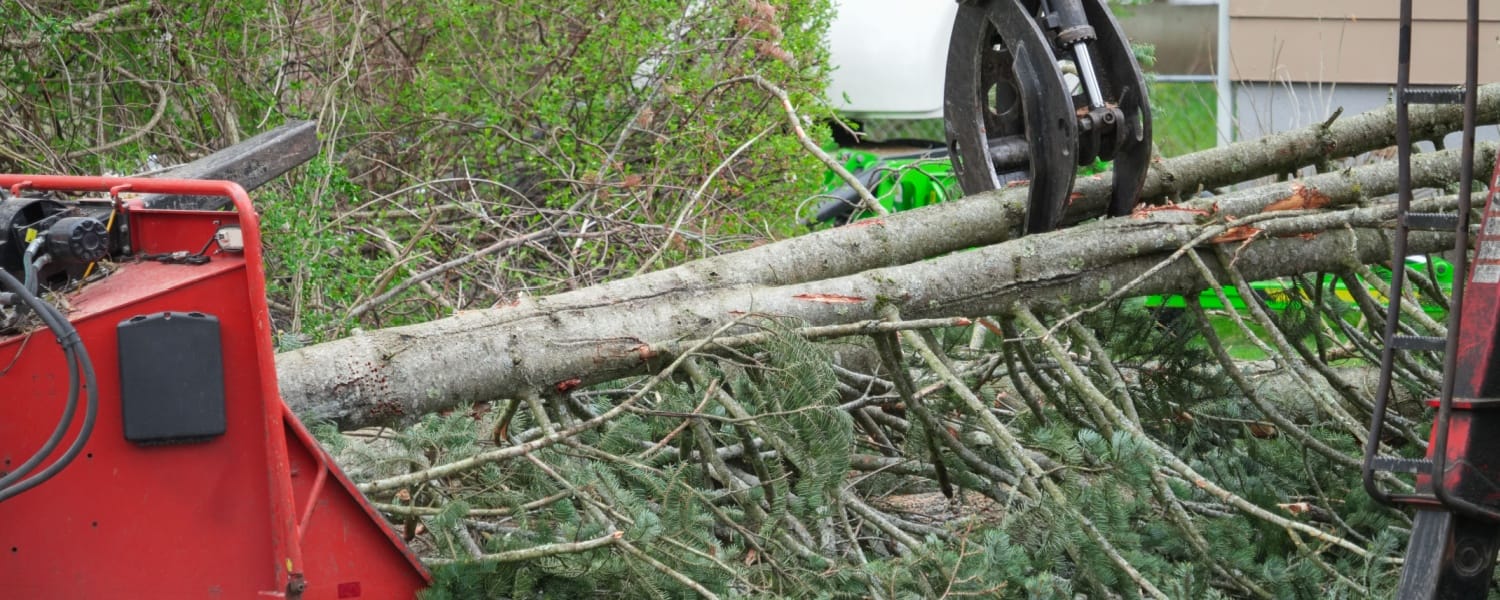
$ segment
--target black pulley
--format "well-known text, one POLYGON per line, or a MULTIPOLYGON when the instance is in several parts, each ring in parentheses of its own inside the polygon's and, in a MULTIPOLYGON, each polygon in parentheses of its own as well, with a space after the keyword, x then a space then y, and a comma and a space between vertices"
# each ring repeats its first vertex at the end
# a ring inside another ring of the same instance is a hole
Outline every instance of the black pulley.
POLYGON ((50 226, 45 235, 49 254, 56 260, 70 264, 85 264, 100 260, 109 253, 109 240, 105 224, 94 218, 75 216, 60 219, 50 226))
POLYGON ((991 190, 1024 178, 1030 185, 1026 233, 1054 230, 1063 214, 1078 166, 1093 164, 1096 159, 1114 161, 1114 187, 1108 213, 1126 215, 1137 203, 1150 157, 1150 115, 1140 68, 1122 31, 1103 0, 961 0, 949 46, 944 101, 946 130, 955 172, 966 195, 991 190), (1030 160, 1017 160, 1015 148, 1025 148, 1030 160))

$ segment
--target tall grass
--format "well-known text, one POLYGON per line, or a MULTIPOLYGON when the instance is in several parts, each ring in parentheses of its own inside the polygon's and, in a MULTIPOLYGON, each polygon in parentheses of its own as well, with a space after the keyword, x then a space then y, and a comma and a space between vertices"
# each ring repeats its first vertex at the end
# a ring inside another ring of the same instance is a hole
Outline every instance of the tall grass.
POLYGON ((1217 97, 1213 83, 1202 83, 1156 82, 1149 87, 1150 99, 1153 111, 1153 136, 1161 154, 1165 156, 1175 156, 1214 147, 1216 143, 1216 129, 1215 109, 1217 97))

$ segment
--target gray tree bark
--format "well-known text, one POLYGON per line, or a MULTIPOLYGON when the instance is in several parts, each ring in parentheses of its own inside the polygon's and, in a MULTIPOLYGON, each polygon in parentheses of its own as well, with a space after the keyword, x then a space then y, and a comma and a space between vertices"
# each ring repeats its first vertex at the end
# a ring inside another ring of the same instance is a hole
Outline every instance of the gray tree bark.
MULTIPOLYGON (((906 318, 969 317, 998 313, 1018 303, 1054 302, 1077 307, 1104 300, 1134 281, 1129 295, 1194 291, 1204 286, 1190 260, 1156 267, 1184 245, 1202 244, 1239 222, 1261 230, 1254 239, 1225 241, 1236 246, 1237 266, 1248 278, 1264 278, 1389 260, 1389 204, 1361 207, 1357 203, 1394 191, 1394 168, 1387 164, 1322 174, 1296 183, 1274 184, 1118 219, 1103 220, 1052 233, 1004 241, 1024 215, 1024 190, 1007 190, 855 224, 633 278, 499 308, 464 313, 428 323, 366 332, 278 356, 282 397, 304 418, 336 422, 342 429, 401 422, 458 405, 515 396, 524 391, 601 382, 650 371, 667 363, 682 341, 704 337, 732 321, 754 315, 792 317, 813 326, 876 320, 882 307, 892 304, 906 318), (1313 210, 1260 213, 1267 205, 1294 195, 1297 187, 1317 190, 1329 203, 1313 210)), ((1175 195, 1294 169, 1326 159, 1330 151, 1353 154, 1390 145, 1394 118, 1388 110, 1159 163, 1147 184, 1147 196, 1175 195)), ((1413 169, 1418 186, 1443 186, 1457 179, 1457 153, 1422 156, 1413 169)), ((1456 129, 1460 116, 1451 108, 1412 109, 1416 138, 1456 129)), ((1108 193, 1107 176, 1081 181, 1071 214, 1088 214, 1108 193)), ((1425 234, 1411 238, 1413 253, 1438 251, 1451 246, 1451 235, 1425 234)), ((1500 89, 1488 86, 1482 95, 1483 122, 1500 121, 1500 89)), ((1493 149, 1487 149, 1479 164, 1493 160, 1493 149)))

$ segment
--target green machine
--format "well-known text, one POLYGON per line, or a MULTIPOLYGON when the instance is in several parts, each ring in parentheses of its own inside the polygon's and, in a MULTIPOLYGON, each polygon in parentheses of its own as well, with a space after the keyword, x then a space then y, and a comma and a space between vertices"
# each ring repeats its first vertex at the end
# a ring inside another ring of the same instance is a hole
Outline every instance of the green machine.
MULTIPOLYGON (((887 211, 896 212, 914 209, 959 197, 962 193, 946 150, 941 149, 884 156, 865 150, 844 148, 836 150, 835 157, 843 162, 843 166, 863 184, 887 211)), ((824 201, 811 219, 804 220, 804 224, 814 228, 824 224, 840 225, 872 215, 858 208, 861 202, 857 191, 830 170, 824 174, 824 201)))
MULTIPOLYGON (((1295 303, 1309 303, 1313 301, 1304 289, 1299 289, 1283 279, 1250 282, 1253 293, 1263 301, 1267 307, 1275 311, 1281 311, 1295 303)), ((1450 293, 1454 266, 1443 258, 1422 256, 1407 257, 1406 263, 1409 269, 1427 273, 1445 294, 1450 293)), ((1245 298, 1234 286, 1224 286, 1224 293, 1229 305, 1224 304, 1213 290, 1205 290, 1199 296, 1199 304, 1207 310, 1246 310, 1245 298)), ((1331 275, 1324 275, 1321 285, 1322 289, 1339 301, 1352 305, 1356 302, 1345 282, 1331 275)), ((1141 298, 1146 307, 1185 308, 1187 299, 1180 295, 1155 295, 1141 298)), ((1418 299, 1424 311, 1440 320, 1445 312, 1443 305, 1422 298, 1419 294, 1418 299)), ((1385 298, 1377 289, 1367 283, 1361 282, 1369 295, 1379 302, 1384 302, 1385 298)), ((1378 267, 1373 270, 1388 284, 1391 276, 1387 269, 1378 267)))
MULTIPOLYGON (((1113 173, 1107 215, 1127 215, 1138 201, 1150 159, 1152 124, 1144 77, 1128 41, 1105 0, 962 0, 958 1, 866 0, 842 5, 830 27, 829 44, 834 70, 828 100, 849 119, 915 122, 941 118, 943 141, 903 140, 908 149, 874 152, 867 147, 835 149, 835 156, 887 211, 897 212, 1025 182, 1028 196, 1025 234, 1056 229, 1076 177, 1108 170, 1113 173)), ((857 191, 831 172, 825 175, 823 200, 804 222, 810 227, 839 226, 866 216, 857 191)), ((1273 280, 1252 283, 1253 292, 1279 311, 1295 300, 1291 283, 1273 280)), ((1242 294, 1229 288, 1229 308, 1211 291, 1201 298, 1206 307, 1244 309, 1242 294)), ((1435 258, 1428 267, 1432 279, 1447 290, 1454 267, 1435 258)), ((1347 304, 1354 301, 1341 282, 1327 277, 1322 287, 1347 304)), ((1182 296, 1144 298, 1148 306, 1182 307, 1182 296)))
MULTIPOLYGON (((884 155, 867 150, 843 148, 835 150, 835 157, 864 185, 886 210, 893 212, 905 211, 963 196, 946 149, 940 149, 884 155)), ((824 174, 824 200, 813 217, 803 222, 810 227, 844 224, 874 215, 860 208, 859 194, 831 171, 824 174)), ((1303 293, 1283 279, 1251 282, 1254 293, 1272 310, 1281 311, 1294 302, 1309 302, 1312 298, 1294 296, 1303 293)), ((1407 259, 1408 267, 1427 274, 1445 293, 1451 289, 1453 266, 1447 261, 1436 257, 1414 256, 1407 259)), ((1203 291, 1198 302, 1208 310, 1246 310, 1245 297, 1234 286, 1225 286, 1225 294, 1230 306, 1225 305, 1212 290, 1203 291)), ((1147 308, 1185 308, 1186 299, 1179 295, 1155 295, 1139 299, 1147 308)), ((1325 277, 1322 286, 1340 301, 1351 305, 1355 301, 1342 280, 1330 275, 1325 277)), ((1100 161, 1079 170, 1081 176, 1109 170, 1110 164, 1100 161)), ((1445 309, 1437 303, 1423 301, 1421 305, 1430 314, 1441 315, 1445 309)), ((1383 302, 1383 296, 1372 286, 1364 284, 1370 295, 1383 302)), ((1378 267, 1375 271, 1388 282, 1390 273, 1378 267)))

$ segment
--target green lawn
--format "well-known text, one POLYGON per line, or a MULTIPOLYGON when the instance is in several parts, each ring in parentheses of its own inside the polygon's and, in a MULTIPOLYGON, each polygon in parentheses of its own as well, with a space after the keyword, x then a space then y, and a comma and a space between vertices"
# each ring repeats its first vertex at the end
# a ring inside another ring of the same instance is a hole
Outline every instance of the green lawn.
POLYGON ((1162 156, 1170 157, 1214 147, 1217 143, 1215 109, 1216 103, 1216 91, 1212 83, 1168 83, 1158 82, 1150 85, 1149 96, 1153 111, 1153 136, 1162 156))

